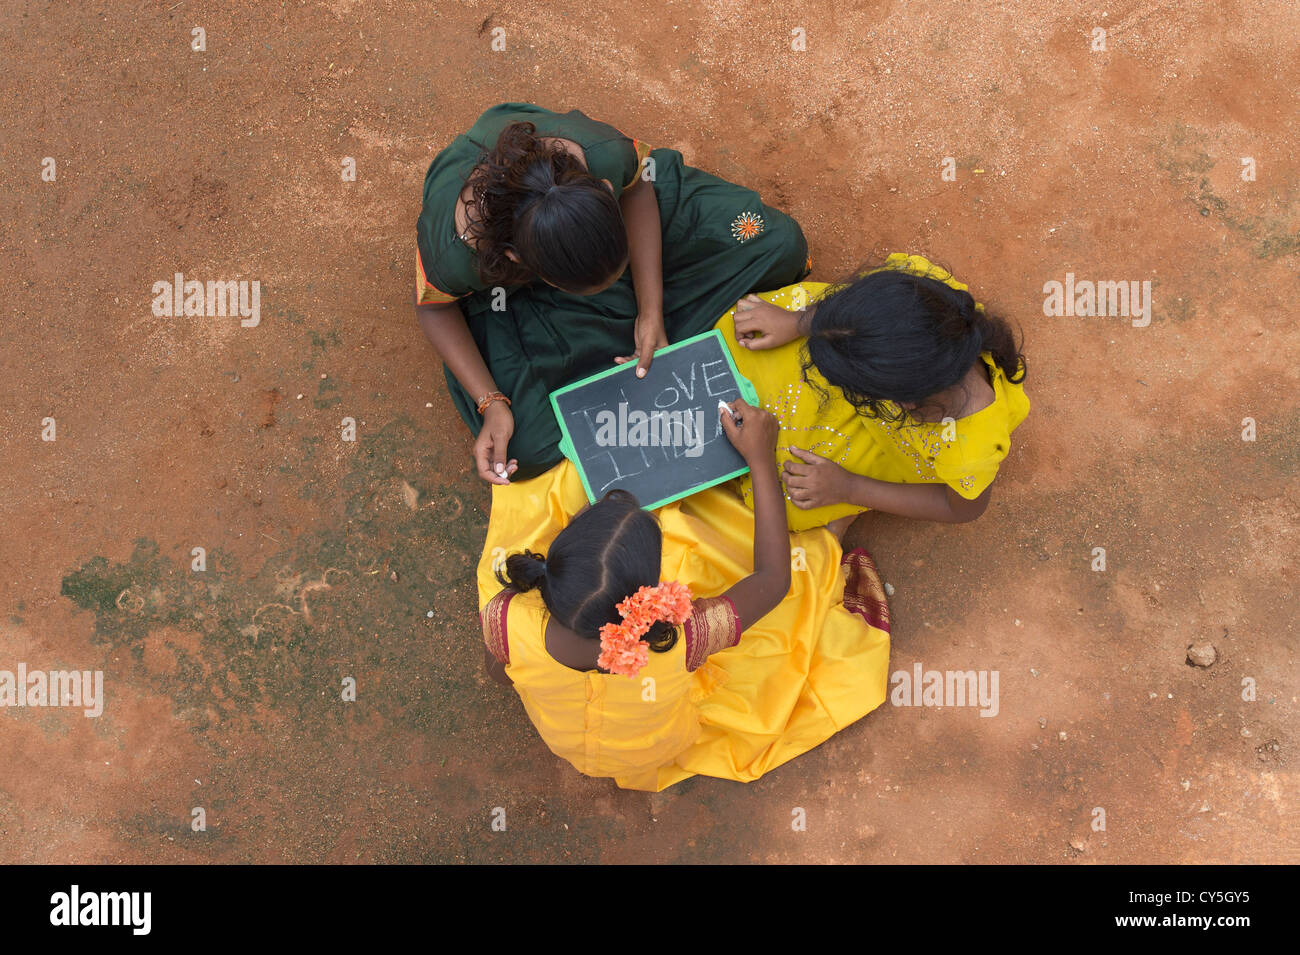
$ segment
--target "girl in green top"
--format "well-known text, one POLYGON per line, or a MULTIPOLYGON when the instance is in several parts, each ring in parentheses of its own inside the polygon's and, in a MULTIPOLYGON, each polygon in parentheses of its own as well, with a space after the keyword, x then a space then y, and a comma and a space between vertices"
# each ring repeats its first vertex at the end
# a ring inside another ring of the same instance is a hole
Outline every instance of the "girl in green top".
POLYGON ((473 450, 479 475, 494 484, 538 475, 560 461, 559 431, 548 401, 549 392, 620 361, 636 360, 643 376, 657 348, 708 330, 746 292, 792 284, 807 274, 811 264, 803 235, 795 220, 763 204, 758 194, 685 165, 678 151, 651 148, 575 110, 562 115, 530 104, 510 103, 492 107, 436 157, 427 171, 417 233, 416 313, 423 329, 441 356, 452 402, 477 438, 473 450))

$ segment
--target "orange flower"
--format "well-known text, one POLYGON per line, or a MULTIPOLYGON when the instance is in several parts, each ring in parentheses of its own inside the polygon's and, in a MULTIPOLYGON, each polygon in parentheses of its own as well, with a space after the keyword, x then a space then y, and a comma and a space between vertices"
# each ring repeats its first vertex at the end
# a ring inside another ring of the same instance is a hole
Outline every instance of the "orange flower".
POLYGON ((600 630, 601 642, 601 652, 598 658, 598 666, 610 673, 633 676, 648 663, 649 644, 639 638, 625 622, 624 624, 604 624, 600 630))
POLYGON ((610 673, 634 676, 649 662, 649 644, 641 639, 657 621, 665 621, 679 626, 689 618, 691 610, 691 596, 689 588, 675 581, 667 581, 653 587, 644 587, 615 606, 624 620, 618 624, 606 623, 600 629, 601 651, 597 665, 610 673))

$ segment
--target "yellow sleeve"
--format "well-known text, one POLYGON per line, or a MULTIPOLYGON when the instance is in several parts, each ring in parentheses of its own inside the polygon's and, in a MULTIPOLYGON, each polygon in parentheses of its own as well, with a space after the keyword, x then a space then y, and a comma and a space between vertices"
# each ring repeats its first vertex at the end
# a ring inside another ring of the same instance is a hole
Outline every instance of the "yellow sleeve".
POLYGON ((940 451, 934 462, 934 474, 966 500, 975 500, 988 488, 997 476, 1001 463, 1009 450, 1009 436, 1002 440, 982 441, 976 436, 959 434, 956 442, 940 451), (971 447, 972 442, 977 442, 982 446, 977 448, 971 447))
POLYGON ((639 181, 645 159, 649 156, 652 148, 650 144, 633 138, 632 141, 636 157, 636 167, 631 178, 624 186, 624 190, 632 187, 639 181))
POLYGON ((416 301, 418 305, 433 304, 445 304, 457 301, 461 297, 442 291, 432 284, 428 279, 417 246, 416 295, 416 301))

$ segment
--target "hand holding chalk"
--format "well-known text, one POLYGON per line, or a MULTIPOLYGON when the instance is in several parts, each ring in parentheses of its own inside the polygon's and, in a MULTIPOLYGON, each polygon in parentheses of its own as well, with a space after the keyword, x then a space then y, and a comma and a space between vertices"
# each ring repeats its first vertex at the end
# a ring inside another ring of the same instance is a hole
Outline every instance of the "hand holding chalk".
POLYGON ((731 443, 752 468, 766 459, 774 469, 776 443, 779 432, 779 426, 775 417, 762 408, 749 405, 744 399, 737 399, 733 404, 736 410, 720 401, 719 413, 723 429, 731 443), (729 412, 725 416, 721 413, 724 408, 729 412))
MULTIPOLYGON (((743 406, 729 402, 732 396, 752 394, 751 384, 740 375, 721 332, 713 329, 654 352, 654 363, 645 379, 636 379, 637 365, 610 368, 552 391, 550 400, 561 435, 560 450, 585 478, 589 496, 597 499, 617 478, 617 486, 635 495, 646 507, 657 507, 728 479, 745 465, 731 441, 718 441, 722 423, 739 428, 743 406), (728 400, 713 413, 714 423, 709 423, 709 413, 722 396, 728 400)), ((488 470, 503 458, 488 458, 488 470)), ((522 467, 514 479, 529 473, 522 467)))
POLYGON ((514 418, 507 405, 501 402, 492 402, 484 412, 484 423, 474 445, 474 457, 479 477, 492 484, 507 485, 510 477, 518 468, 517 459, 507 459, 508 445, 514 429, 514 418))

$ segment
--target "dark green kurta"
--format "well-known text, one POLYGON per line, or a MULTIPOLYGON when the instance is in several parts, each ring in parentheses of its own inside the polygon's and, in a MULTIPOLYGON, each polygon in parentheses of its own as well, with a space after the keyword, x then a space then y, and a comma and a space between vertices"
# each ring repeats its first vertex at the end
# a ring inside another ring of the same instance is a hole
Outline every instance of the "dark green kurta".
MULTIPOLYGON (((610 180, 616 195, 637 178, 645 149, 609 125, 594 122, 576 110, 562 115, 526 104, 502 104, 487 111, 472 127, 435 158, 426 176, 423 208, 416 231, 428 302, 456 299, 497 387, 510 398, 516 425, 507 456, 519 459, 518 480, 538 475, 563 459, 558 449, 560 433, 548 400, 549 392, 611 366, 615 357, 633 353, 637 306, 630 268, 607 290, 592 296, 576 296, 540 282, 506 288, 506 310, 493 311, 491 289, 478 277, 475 253, 455 234, 454 209, 469 172, 508 122, 533 121, 539 135, 568 139, 583 147, 591 175, 610 180)), ((763 203, 757 193, 685 165, 675 149, 649 150, 663 233, 663 303, 666 332, 671 343, 708 330, 742 295, 795 283, 808 273, 808 246, 796 221, 763 203)), ((474 400, 444 366, 448 389, 459 413, 476 435, 483 424, 474 400)))

